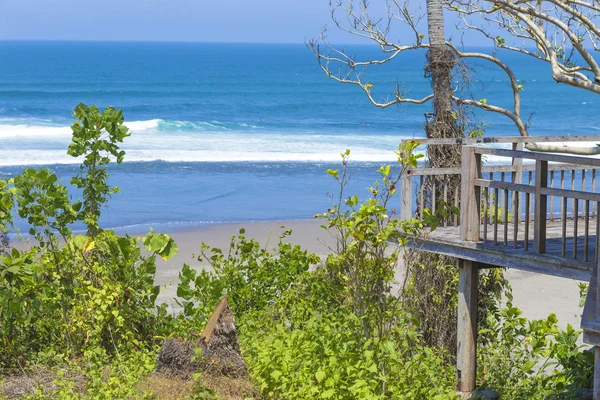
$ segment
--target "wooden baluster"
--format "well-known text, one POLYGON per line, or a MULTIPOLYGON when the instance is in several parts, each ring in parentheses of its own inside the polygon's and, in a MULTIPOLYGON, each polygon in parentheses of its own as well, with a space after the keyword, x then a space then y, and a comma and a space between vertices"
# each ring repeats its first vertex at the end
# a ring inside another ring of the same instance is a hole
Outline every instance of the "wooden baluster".
POLYGON ((503 230, 504 238, 504 245, 507 246, 508 244, 508 223, 509 215, 508 211, 509 197, 509 193, 507 189, 506 189, 502 192, 504 192, 503 196, 504 200, 504 217, 503 215, 504 221, 504 232, 503 230))
POLYGON ((529 245, 529 227, 530 221, 529 217, 530 201, 530 193, 525 193, 525 208, 527 212, 525 216, 524 243, 524 247, 525 251, 528 251, 529 245))
POLYGON ((489 188, 487 187, 485 188, 484 189, 484 199, 483 204, 484 204, 483 225, 484 223, 483 236, 484 242, 487 241, 488 226, 489 212, 489 188))
MULTIPOLYGON (((571 172, 571 190, 575 190, 575 180, 576 172, 577 171, 573 170, 571 172)), ((574 217, 574 213, 575 203, 576 201, 574 197, 572 200, 571 214, 571 218, 577 218, 577 214, 576 212, 574 217)))
MULTIPOLYGON (((443 185, 444 189, 443 194, 443 200, 447 207, 448 203, 448 182, 449 184, 448 178, 449 180, 448 175, 444 175, 444 180, 443 185)), ((444 226, 446 227, 448 226, 448 222, 449 216, 448 217, 444 219, 444 226)))
MULTIPOLYGON (((454 206, 460 209, 459 198, 459 188, 458 185, 455 189, 454 198, 454 206)), ((458 215, 454 214, 454 226, 458 226, 459 224, 458 217, 459 219, 458 215)))
MULTIPOLYGON (((533 184, 533 171, 529 171, 529 175, 528 180, 529 186, 532 186, 533 184)), ((534 218, 532 209, 529 209, 527 210, 530 220, 533 221, 533 217, 534 218)), ((532 208, 533 208, 534 204, 531 204, 532 208)), ((532 203, 536 202, 535 201, 535 199, 533 199, 534 200, 532 203)))
POLYGON ((436 197, 437 189, 437 180, 435 176, 433 176, 431 177, 432 187, 432 196, 431 194, 432 199, 432 203, 431 207, 432 215, 435 215, 436 209, 436 205, 437 201, 436 197))
MULTIPOLYGON (((501 195, 500 200, 500 211, 501 209, 502 211, 505 206, 506 200, 504 195, 504 191, 503 191, 499 194, 501 195)), ((500 175, 501 182, 504 182, 505 180, 505 174, 503 171, 500 175)))
POLYGON ((420 195, 419 202, 420 206, 419 211, 419 217, 421 218, 425 215, 423 214, 424 204, 424 177, 422 174, 420 177, 420 195))
POLYGON ((519 216, 518 212, 519 208, 519 192, 515 190, 515 191, 512 192, 513 200, 513 238, 514 246, 515 250, 518 246, 517 244, 518 242, 518 232, 519 216))
POLYGON ((573 220, 573 259, 577 259, 577 245, 578 239, 577 241, 578 229, 578 217, 579 211, 578 209, 579 205, 579 201, 578 199, 574 199, 574 210, 573 210, 575 217, 573 220))
MULTIPOLYGON (((592 169, 592 187, 591 189, 592 193, 596 193, 596 169, 592 169)), ((597 208, 596 209, 597 204, 595 201, 592 205, 592 216, 596 216, 597 208)))
MULTIPOLYGON (((582 171, 581 187, 581 191, 584 192, 586 192, 585 181, 586 181, 585 177, 586 175, 586 171, 584 168, 582 171)), ((580 216, 583 217, 583 214, 584 210, 581 210, 582 215, 580 216)))
POLYGON ((562 241, 561 256, 565 257, 566 255, 566 242, 567 220, 567 197, 563 197, 562 200, 562 209, 561 207, 562 215, 562 241))
POLYGON ((543 160, 536 160, 535 181, 535 191, 534 242, 534 247, 538 253, 542 254, 546 252, 546 234, 547 212, 547 196, 541 193, 542 188, 547 187, 548 181, 548 162, 543 160))
MULTIPOLYGON (((553 221, 554 221, 554 209, 553 211, 554 196, 550 196, 549 200, 550 214, 550 220, 553 221)), ((554 186, 554 176, 556 171, 551 171, 550 174, 550 187, 553 188, 554 186)))
POLYGON ((499 190, 498 188, 494 188, 494 211, 493 215, 494 233, 494 244, 497 245, 498 243, 498 231, 499 203, 498 198, 499 200, 499 190))
POLYGON ((584 230, 584 261, 586 262, 588 261, 589 239, 589 228, 590 206, 590 202, 589 200, 585 200, 585 208, 584 213, 585 211, 584 230))
MULTIPOLYGON (((512 176, 512 182, 514 183, 521 184, 523 180, 523 159, 519 157, 512 159, 512 165, 513 169, 512 176)), ((515 214, 518 215, 517 222, 521 216, 521 202, 519 202, 519 197, 518 193, 514 193, 513 198, 513 202, 518 203, 514 208, 516 210, 515 214)), ((512 150, 523 150, 523 143, 512 143, 512 150)))

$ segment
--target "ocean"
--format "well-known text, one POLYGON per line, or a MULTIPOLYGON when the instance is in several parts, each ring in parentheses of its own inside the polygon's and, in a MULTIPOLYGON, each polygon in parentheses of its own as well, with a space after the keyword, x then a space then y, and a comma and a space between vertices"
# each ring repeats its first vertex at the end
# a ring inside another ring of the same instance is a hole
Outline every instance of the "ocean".
MULTIPOLYGON (((423 126, 429 106, 392 107, 384 110, 373 107, 359 88, 331 81, 320 69, 315 56, 303 44, 228 44, 91 42, 0 42, 0 175, 11 176, 28 166, 50 166, 66 184, 77 169, 77 161, 67 155, 73 109, 79 102, 121 108, 132 134, 122 147, 127 153, 124 164, 110 166, 110 183, 121 187, 121 192, 113 197, 102 217, 103 227, 141 233, 151 227, 165 231, 194 228, 208 223, 305 219, 328 209, 332 203, 328 195, 339 189, 324 170, 338 167, 342 150, 351 149, 352 180, 347 193, 363 195, 376 178, 379 165, 395 161, 394 151, 403 138, 424 137, 423 126)), ((592 94, 554 83, 547 65, 528 57, 509 53, 499 54, 523 82, 523 116, 531 116, 531 135, 600 134, 600 99, 592 94)), ((416 52, 400 56, 391 63, 366 71, 376 97, 383 98, 398 85, 408 88, 412 97, 429 94, 429 82, 423 75, 424 53, 416 52)), ((471 90, 476 97, 507 107, 511 105, 511 92, 504 74, 480 62, 469 65, 473 69, 471 90)), ((477 113, 487 127, 486 136, 511 136, 519 133, 504 116, 477 113)), ((379 49, 368 46, 349 46, 347 51, 365 60, 380 57, 379 49)))

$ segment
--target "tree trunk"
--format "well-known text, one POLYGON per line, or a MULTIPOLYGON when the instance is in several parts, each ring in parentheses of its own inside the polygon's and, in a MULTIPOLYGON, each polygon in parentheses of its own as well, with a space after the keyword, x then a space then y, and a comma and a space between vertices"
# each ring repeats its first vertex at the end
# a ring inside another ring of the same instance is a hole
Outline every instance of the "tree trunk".
MULTIPOLYGON (((446 138, 461 137, 462 133, 457 122, 458 116, 453 110, 452 96, 453 92, 452 83, 452 71, 456 63, 454 55, 447 47, 445 41, 445 33, 442 0, 427 0, 428 31, 430 48, 427 59, 427 64, 425 70, 426 76, 430 77, 434 96, 433 103, 433 117, 428 120, 426 126, 426 133, 428 138, 446 138)), ((439 168, 448 167, 455 167, 460 165, 460 146, 429 146, 428 151, 430 166, 439 168)))
MULTIPOLYGON (((457 263, 455 259, 413 249, 405 253, 405 263, 408 274, 412 276, 412 293, 406 301, 419 318, 421 332, 429 345, 446 348, 451 356, 456 354, 456 309, 454 304, 457 291, 454 278, 457 270, 457 263)), ((452 101, 452 73, 455 63, 454 54, 445 46, 443 6, 441 0, 427 0, 427 14, 430 49, 427 55, 427 63, 425 67, 425 76, 430 78, 434 95, 433 104, 433 113, 427 118, 425 129, 427 138, 461 137, 462 133, 456 115, 453 111, 454 105, 452 101)), ((452 175, 446 177, 442 175, 438 177, 429 177, 423 184, 423 207, 432 209, 433 201, 443 200, 444 186, 448 188, 447 192, 453 195, 448 199, 450 204, 458 206, 453 199, 460 199, 460 176, 452 175)), ((461 157, 460 146, 452 145, 430 145, 427 149, 429 167, 443 168, 460 166, 461 157)), ((454 223, 452 218, 448 220, 449 226, 454 223)))
POLYGON ((452 91, 451 82, 451 71, 454 64, 452 55, 445 45, 445 30, 442 0, 427 0, 427 11, 429 42, 430 46, 429 63, 429 70, 432 82, 434 97, 434 108, 437 112, 451 112, 452 107, 451 100, 452 91))

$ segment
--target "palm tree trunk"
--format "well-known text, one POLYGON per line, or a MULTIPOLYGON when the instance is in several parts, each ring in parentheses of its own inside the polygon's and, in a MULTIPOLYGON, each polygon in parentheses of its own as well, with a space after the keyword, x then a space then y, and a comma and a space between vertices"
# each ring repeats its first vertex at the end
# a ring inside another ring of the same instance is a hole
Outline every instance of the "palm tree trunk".
MULTIPOLYGON (((430 77, 434 95, 433 104, 433 117, 427 121, 426 130, 427 138, 444 138, 461 137, 462 133, 457 122, 457 115, 453 111, 452 96, 453 92, 452 83, 452 71, 456 63, 454 55, 447 47, 445 43, 445 33, 442 0, 427 0, 427 7, 428 29, 430 49, 428 55, 428 62, 425 70, 426 76, 430 77)), ((460 146, 429 146, 428 153, 431 167, 455 167, 460 165, 460 146)))

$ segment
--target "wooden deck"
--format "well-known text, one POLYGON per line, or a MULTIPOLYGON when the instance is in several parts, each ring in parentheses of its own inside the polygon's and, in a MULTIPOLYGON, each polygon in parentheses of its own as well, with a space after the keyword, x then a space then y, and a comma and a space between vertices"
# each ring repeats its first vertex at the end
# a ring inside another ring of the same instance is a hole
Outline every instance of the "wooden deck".
POLYGON ((458 258, 457 363, 457 391, 467 399, 475 388, 477 354, 478 269, 485 268, 506 267, 590 282, 581 322, 584 342, 595 347, 594 400, 600 400, 600 226, 600 191, 597 187, 597 177, 600 173, 600 158, 594 158, 522 151, 523 143, 557 141, 569 142, 584 139, 583 137, 543 138, 489 138, 483 141, 472 139, 425 139, 420 142, 429 145, 462 145, 461 167, 452 168, 409 168, 401 181, 401 219, 406 220, 425 215, 435 215, 438 203, 457 207, 461 216, 442 215, 438 229, 409 238, 409 246, 426 251, 458 258), (499 148, 468 146, 473 144, 512 142, 512 151, 499 148), (493 156, 506 159, 511 164, 483 165, 484 158, 493 156), (455 184, 460 180, 460 188, 455 184))
MULTIPOLYGON (((411 246, 427 251, 481 263, 490 267, 507 267, 539 273, 587 281, 591 279, 591 273, 597 264, 596 257, 597 242, 596 229, 596 218, 590 218, 590 225, 586 243, 586 235, 574 236, 574 220, 569 220, 567 226, 568 237, 563 241, 563 225, 561 221, 548 222, 546 226, 546 252, 541 255, 534 251, 533 233, 532 231, 526 247, 523 229, 518 230, 516 244, 514 240, 514 230, 510 222, 506 237, 503 229, 499 229, 497 233, 497 240, 491 239, 474 242, 460 240, 460 227, 439 227, 413 242, 411 246)), ((578 225, 583 228, 584 222, 580 218, 578 225)))

